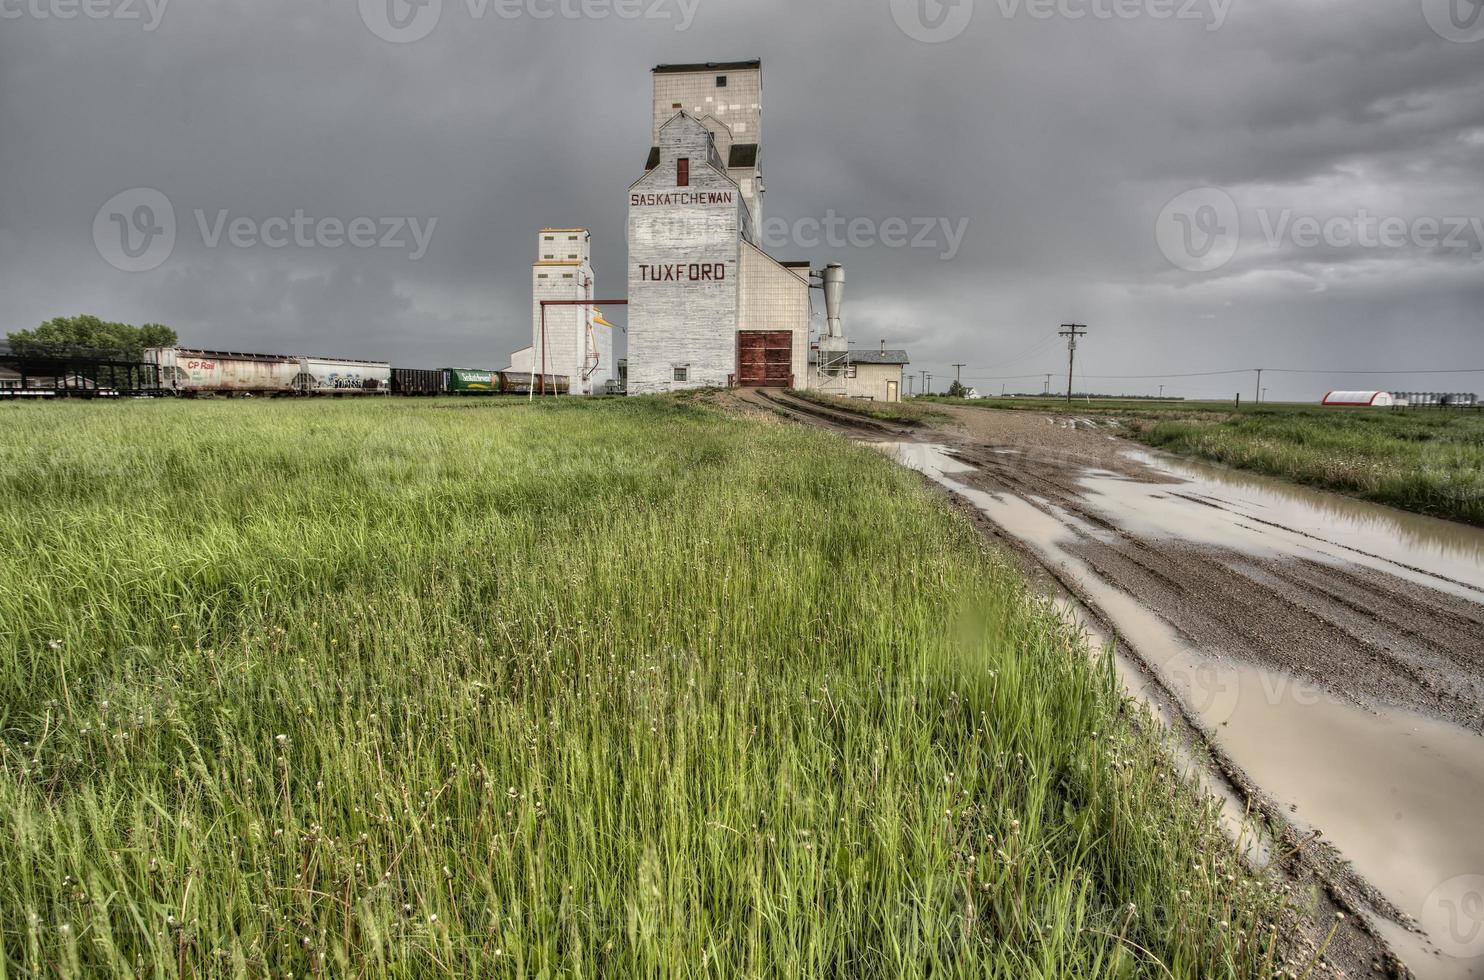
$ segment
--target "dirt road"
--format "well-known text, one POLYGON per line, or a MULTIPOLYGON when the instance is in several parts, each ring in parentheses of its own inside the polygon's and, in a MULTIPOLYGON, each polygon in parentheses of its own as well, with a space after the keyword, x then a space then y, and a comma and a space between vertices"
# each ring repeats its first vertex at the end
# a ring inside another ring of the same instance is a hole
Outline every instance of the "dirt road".
POLYGON ((1207 655, 1236 658, 1304 678, 1353 703, 1370 708, 1405 707, 1484 733, 1484 532, 1209 467, 1161 461, 1113 436, 1103 423, 960 408, 954 412, 961 432, 947 439, 955 458, 974 467, 962 480, 977 489, 1016 496, 1061 521, 1066 533, 1057 548, 1079 559, 1102 580, 1137 598, 1207 655), (1396 542, 1373 540, 1390 525, 1396 542), (1464 561, 1447 561, 1449 551, 1461 554, 1464 561))
MULTIPOLYGON (((942 485, 1046 582, 1119 647, 1131 689, 1172 709, 1206 745, 1243 802, 1286 825, 1280 833, 1289 842, 1318 834, 1323 843, 1307 850, 1315 877, 1339 907, 1355 914, 1420 977, 1484 977, 1484 679, 1484 531, 1245 474, 1151 454, 1117 435, 1116 422, 974 408, 950 409, 955 424, 901 438, 882 435, 878 423, 854 431, 942 485)), ((1367 970, 1364 937, 1354 936, 1348 967, 1367 970)), ((813 420, 841 431, 851 428, 837 413, 813 420)))

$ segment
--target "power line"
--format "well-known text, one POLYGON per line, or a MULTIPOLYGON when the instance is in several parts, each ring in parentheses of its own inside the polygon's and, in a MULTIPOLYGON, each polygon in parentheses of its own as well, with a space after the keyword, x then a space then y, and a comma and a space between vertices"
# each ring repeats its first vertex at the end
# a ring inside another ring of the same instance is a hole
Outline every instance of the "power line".
POLYGON ((1058 332, 1052 332, 1031 347, 1016 355, 1006 360, 989 365, 984 365, 972 368, 976 370, 993 370, 1009 366, 1034 354, 1038 353, 1056 341, 1060 335, 1058 332))
POLYGON ((1271 369, 1263 368, 1264 372, 1300 374, 1373 375, 1396 375, 1415 374, 1426 375, 1449 374, 1484 374, 1484 368, 1478 369, 1413 370, 1399 370, 1393 369, 1369 371, 1343 370, 1271 369))
MULTIPOLYGON (((1261 368, 1262 374, 1273 373, 1319 375, 1455 375, 1484 374, 1484 369, 1409 370, 1343 371, 1261 368)), ((1079 375, 1085 379, 1096 380, 1154 380, 1217 377, 1248 374, 1257 372, 1256 367, 1223 371, 1127 375, 1079 375)), ((1046 372, 1017 375, 971 376, 968 381, 1001 381, 1020 380, 1046 377, 1046 372)))
MULTIPOLYGON (((1218 372, 1209 372, 1190 374, 1162 374, 1129 376, 1131 375, 1107 376, 1081 374, 1085 379, 1102 380, 1145 380, 1167 378, 1209 377, 1251 373, 1253 369, 1242 369, 1237 370, 1218 372)), ((1002 380, 1015 380, 1045 377, 1047 372, 1010 376, 996 376, 990 377, 976 376, 969 379, 975 381, 1002 380)))
MULTIPOLYGON (((1006 376, 977 376, 971 377, 967 380, 974 381, 1002 381, 1019 380, 1039 378, 1050 378, 1046 371, 1040 373, 1006 376)), ((1049 388, 1049 379, 1047 385, 1049 388)))
POLYGON ((1085 377, 1101 380, 1143 380, 1169 378, 1211 377, 1252 373, 1253 369, 1235 369, 1226 371, 1166 374, 1105 376, 1091 375, 1085 377))

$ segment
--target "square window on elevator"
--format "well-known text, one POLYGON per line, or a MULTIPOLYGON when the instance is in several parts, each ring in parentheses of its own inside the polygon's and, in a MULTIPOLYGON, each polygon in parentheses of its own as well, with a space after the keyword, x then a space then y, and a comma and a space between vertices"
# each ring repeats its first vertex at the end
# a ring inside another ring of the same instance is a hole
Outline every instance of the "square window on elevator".
POLYGON ((724 75, 716 76, 716 87, 721 88, 727 87, 728 83, 728 77, 724 75))
POLYGON ((681 383, 688 383, 688 366, 676 366, 673 370, 673 381, 681 383))

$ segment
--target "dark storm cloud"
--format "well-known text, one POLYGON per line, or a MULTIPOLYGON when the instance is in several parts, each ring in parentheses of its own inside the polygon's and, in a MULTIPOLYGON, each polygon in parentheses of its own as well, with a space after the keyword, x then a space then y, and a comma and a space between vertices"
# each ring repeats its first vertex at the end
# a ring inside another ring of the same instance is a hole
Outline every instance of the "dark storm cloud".
MULTIPOLYGON (((1046 339, 1066 319, 1093 325, 1082 351, 1089 389, 1143 391, 1158 384, 1106 377, 1263 366, 1337 369, 1484 366, 1479 318, 1484 265, 1475 251, 1413 240, 1416 221, 1484 218, 1484 43, 1450 43, 1429 27, 1423 1, 1175 0, 1200 17, 1155 19, 1155 0, 1127 7, 1135 16, 1093 16, 1114 0, 1062 0, 1048 9, 1008 0, 979 0, 959 35, 935 44, 908 36, 919 0, 846 0, 597 0, 443 1, 435 12, 384 0, 131 3, 95 0, 91 14, 58 19, 69 0, 0 0, 0 329, 76 312, 172 323, 189 343, 497 366, 527 337, 535 234, 543 224, 592 228, 600 293, 625 292, 624 193, 648 152, 648 68, 663 61, 764 58, 766 215, 786 224, 870 218, 875 234, 836 248, 807 233, 772 249, 778 256, 847 263, 847 328, 858 345, 901 344, 941 382, 956 361, 987 390, 1039 389, 1044 373, 1064 374, 1064 352, 1046 339), (136 187, 160 190, 176 214, 176 236, 167 258, 146 272, 120 272, 95 245, 94 219, 105 200, 136 187), (1164 216, 1167 202, 1201 187, 1216 187, 1234 206, 1240 229, 1229 261, 1192 273, 1201 233, 1220 209, 1164 216), (1293 235, 1301 219, 1353 228, 1372 218, 1404 220, 1407 240, 1382 248, 1293 235), (382 244, 388 218, 432 227, 425 254, 382 244), (944 222, 924 248, 894 242, 888 222, 944 222), (346 241, 356 218, 377 223, 376 244, 346 241), (384 38, 399 22, 427 36, 401 44, 384 38)), ((1329 382, 1484 389, 1484 378, 1278 376, 1271 396, 1311 397, 1329 382)), ((1229 395, 1248 380, 1170 379, 1174 393, 1229 395)))

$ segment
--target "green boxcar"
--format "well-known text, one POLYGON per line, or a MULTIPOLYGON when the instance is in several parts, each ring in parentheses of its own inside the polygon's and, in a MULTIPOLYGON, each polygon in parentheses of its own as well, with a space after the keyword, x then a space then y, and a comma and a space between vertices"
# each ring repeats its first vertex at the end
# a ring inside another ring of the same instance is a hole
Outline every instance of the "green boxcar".
POLYGON ((499 393, 500 382, 498 373, 490 371, 467 369, 455 369, 451 368, 446 371, 448 382, 448 393, 458 395, 490 395, 499 393))

